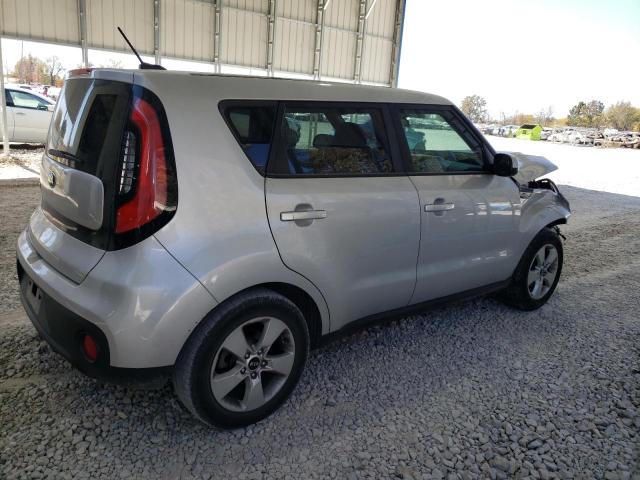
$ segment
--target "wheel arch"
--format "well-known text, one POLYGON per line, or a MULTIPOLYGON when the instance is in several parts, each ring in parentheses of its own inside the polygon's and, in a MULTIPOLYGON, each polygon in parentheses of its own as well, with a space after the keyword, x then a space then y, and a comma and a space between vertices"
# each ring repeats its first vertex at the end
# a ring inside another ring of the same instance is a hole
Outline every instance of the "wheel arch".
POLYGON ((324 320, 320 309, 315 299, 309 293, 299 286, 285 282, 266 282, 250 286, 236 292, 221 300, 214 310, 229 300, 253 290, 264 288, 271 290, 286 298, 296 305, 301 311, 306 322, 309 332, 311 344, 313 346, 317 345, 323 334, 328 328, 328 318, 324 320), (323 327, 325 322, 327 323, 326 328, 323 327))

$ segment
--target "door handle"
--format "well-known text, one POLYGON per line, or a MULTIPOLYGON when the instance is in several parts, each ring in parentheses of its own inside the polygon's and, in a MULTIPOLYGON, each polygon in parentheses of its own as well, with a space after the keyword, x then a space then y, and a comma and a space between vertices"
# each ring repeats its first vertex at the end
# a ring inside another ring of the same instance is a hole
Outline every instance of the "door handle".
POLYGON ((453 203, 436 203, 434 204, 426 204, 424 208, 425 212, 439 212, 451 210, 455 208, 455 204, 453 203))
POLYGON ((293 211, 281 212, 280 217, 282 221, 299 221, 310 220, 323 219, 327 217, 327 212, 324 210, 307 210, 305 211, 293 211))
POLYGON ((21 116, 25 116, 26 114, 23 112, 15 112, 15 115, 21 116))

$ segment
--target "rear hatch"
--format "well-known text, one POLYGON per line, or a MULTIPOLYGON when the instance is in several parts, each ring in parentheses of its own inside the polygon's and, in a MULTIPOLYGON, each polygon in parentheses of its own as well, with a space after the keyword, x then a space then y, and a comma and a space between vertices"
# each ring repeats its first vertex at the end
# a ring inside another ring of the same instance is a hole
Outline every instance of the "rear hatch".
POLYGON ((36 251, 53 267, 76 283, 81 282, 107 251, 127 247, 148 236, 163 225, 174 212, 177 204, 177 189, 171 144, 164 112, 157 97, 146 90, 129 83, 90 77, 68 79, 61 93, 54 112, 41 168, 42 207, 31 217, 29 237, 36 251))

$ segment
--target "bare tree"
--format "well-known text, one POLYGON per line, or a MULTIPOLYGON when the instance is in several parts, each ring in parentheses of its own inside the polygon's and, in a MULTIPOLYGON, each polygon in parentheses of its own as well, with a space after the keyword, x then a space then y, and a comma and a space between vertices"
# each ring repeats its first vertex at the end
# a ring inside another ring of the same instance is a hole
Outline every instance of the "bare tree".
POLYGON ((553 109, 550 105, 547 109, 541 109, 535 116, 535 122, 543 126, 548 126, 553 120, 553 109))
POLYGON ((45 63, 40 59, 29 54, 29 55, 20 59, 16 64, 14 71, 14 76, 18 77, 19 81, 22 83, 43 83, 44 80, 47 73, 45 63))
POLYGON ((49 85, 55 85, 57 80, 60 75, 64 70, 64 68, 59 58, 55 55, 48 58, 45 63, 49 81, 49 85))

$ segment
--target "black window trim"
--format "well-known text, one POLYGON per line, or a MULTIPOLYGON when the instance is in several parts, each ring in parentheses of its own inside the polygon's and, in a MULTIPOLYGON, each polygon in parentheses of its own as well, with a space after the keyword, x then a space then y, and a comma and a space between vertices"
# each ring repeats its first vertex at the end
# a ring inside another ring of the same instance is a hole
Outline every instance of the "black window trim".
POLYGON ((312 100, 237 99, 225 99, 218 102, 218 109, 225 123, 245 156, 255 170, 262 176, 268 178, 347 178, 456 175, 493 175, 491 168, 495 151, 469 119, 454 105, 414 103, 334 101, 312 100), (271 171, 275 165, 277 152, 280 142, 280 124, 286 106, 294 107, 337 108, 362 108, 379 109, 382 113, 383 122, 394 171, 383 173, 319 174, 303 174, 279 173, 271 171), (410 172, 410 156, 405 136, 400 123, 400 109, 418 109, 438 113, 444 111, 450 113, 455 121, 451 126, 466 142, 469 138, 481 148, 481 157, 485 168, 481 171, 441 172, 410 172), (276 112, 267 162, 263 171, 254 164, 242 147, 242 143, 225 111, 234 107, 253 107, 266 106, 275 107, 276 112))
POLYGON ((264 177, 268 168, 269 163, 272 157, 272 153, 275 149, 275 142, 277 119, 279 108, 277 100, 245 99, 227 99, 218 102, 218 109, 225 123, 245 156, 252 166, 260 175, 264 177), (273 107, 275 112, 274 123, 272 126, 271 141, 269 148, 269 152, 265 166, 263 170, 256 166, 243 147, 241 139, 237 133, 235 127, 231 122, 228 110, 234 108, 249 108, 252 107, 273 107))
POLYGON ((419 104, 391 103, 390 107, 395 134, 398 140, 398 144, 402 153, 403 166, 405 174, 409 176, 434 176, 457 175, 493 175, 491 168, 492 161, 495 152, 482 135, 467 117, 454 105, 419 104), (423 110, 428 113, 440 114, 442 112, 446 112, 453 116, 453 123, 446 119, 451 126, 471 148, 472 144, 477 144, 480 149, 481 158, 483 165, 483 171, 437 172, 411 172, 411 156, 409 150, 407 141, 400 120, 400 111, 408 109, 419 110, 423 110))
POLYGON ((5 89, 6 93, 8 93, 8 97, 11 98, 11 104, 7 103, 7 107, 12 106, 10 107, 17 108, 22 108, 31 110, 44 111, 50 111, 48 110, 44 110, 37 107, 31 107, 16 105, 11 94, 12 93, 22 93, 36 98, 39 102, 39 104, 44 104, 48 107, 53 106, 53 104, 47 104, 44 100, 30 92, 26 92, 18 90, 10 89, 5 89))
POLYGON ((273 142, 275 148, 271 149, 266 175, 269 178, 353 178, 376 177, 390 177, 407 176, 402 163, 400 151, 395 138, 391 116, 388 108, 388 104, 383 102, 363 102, 308 100, 281 100, 279 105, 276 117, 276 125, 280 125, 284 115, 285 107, 298 108, 334 108, 377 109, 382 113, 383 126, 386 136, 387 146, 394 170, 393 172, 371 173, 308 174, 277 173, 272 170, 276 164, 276 156, 281 142, 281 129, 276 127, 273 142))

